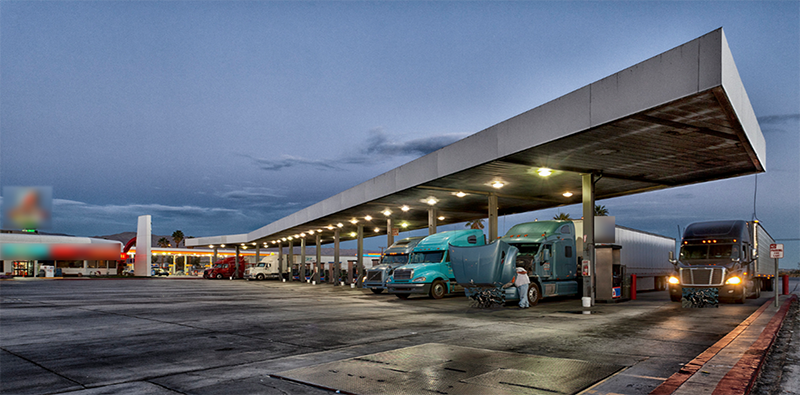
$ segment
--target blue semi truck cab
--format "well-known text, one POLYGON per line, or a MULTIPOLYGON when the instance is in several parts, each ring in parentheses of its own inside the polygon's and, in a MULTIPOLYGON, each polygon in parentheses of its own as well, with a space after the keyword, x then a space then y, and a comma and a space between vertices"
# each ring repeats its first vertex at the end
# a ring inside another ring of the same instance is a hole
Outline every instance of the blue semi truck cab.
POLYGON ((535 305, 542 297, 575 295, 579 293, 578 280, 578 254, 580 250, 577 242, 583 240, 576 236, 575 224, 571 221, 559 221, 553 220, 524 223, 516 225, 498 240, 489 245, 478 247, 450 247, 453 271, 458 284, 464 288, 468 297, 472 297, 479 292, 487 290, 496 290, 503 293, 506 301, 516 301, 523 297, 528 297, 530 305, 535 305), (515 286, 500 290, 502 285, 512 281, 516 267, 524 267, 530 279, 528 295, 518 295, 515 286))
POLYGON ((424 238, 414 247, 409 263, 395 269, 387 284, 388 293, 396 295, 399 299, 405 299, 412 295, 428 295, 434 299, 439 299, 448 294, 457 291, 458 289, 450 262, 450 255, 448 250, 449 246, 476 246, 485 245, 485 238, 483 232, 477 228, 467 230, 458 230, 441 232, 424 238))
POLYGON ((412 252, 416 246, 425 236, 419 236, 415 237, 410 237, 402 239, 394 243, 383 252, 380 265, 366 270, 366 276, 362 287, 370 289, 374 294, 379 294, 386 289, 388 279, 397 267, 402 266, 408 263, 412 252))

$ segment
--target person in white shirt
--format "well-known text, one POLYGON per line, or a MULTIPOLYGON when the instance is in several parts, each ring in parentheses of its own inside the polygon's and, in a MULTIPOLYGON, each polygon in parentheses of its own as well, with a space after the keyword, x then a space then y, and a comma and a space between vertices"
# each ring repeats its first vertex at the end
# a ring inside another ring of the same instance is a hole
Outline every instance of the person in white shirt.
POLYGON ((513 283, 517 289, 520 300, 519 301, 519 308, 524 309, 530 307, 527 294, 530 282, 527 272, 524 268, 520 267, 516 267, 516 275, 514 276, 513 283))

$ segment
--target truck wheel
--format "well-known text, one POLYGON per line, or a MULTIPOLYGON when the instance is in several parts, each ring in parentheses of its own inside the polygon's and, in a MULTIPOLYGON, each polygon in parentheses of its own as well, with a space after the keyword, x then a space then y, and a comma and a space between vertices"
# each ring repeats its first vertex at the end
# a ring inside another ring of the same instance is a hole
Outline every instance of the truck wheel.
POLYGON ((538 303, 541 298, 541 292, 538 284, 534 283, 530 283, 527 294, 528 300, 530 306, 534 306, 538 304, 538 303))
POLYGON ((258 274, 256 277, 257 280, 261 281, 265 279, 265 276, 262 274, 258 274))
POLYGON ((736 304, 744 304, 745 302, 747 293, 746 292, 746 287, 743 286, 742 289, 742 293, 740 297, 738 297, 734 300, 736 304))
POLYGON ((220 273, 216 275, 217 280, 218 279, 222 279, 223 277, 224 276, 220 273))
POLYGON ((435 280, 431 286, 430 293, 430 297, 434 299, 439 299, 443 298, 447 291, 447 286, 443 281, 439 280, 435 280))
POLYGON ((670 300, 673 302, 681 302, 682 298, 682 296, 672 295, 670 295, 670 300))
POLYGON ((379 294, 382 293, 383 289, 377 288, 379 289, 371 288, 373 289, 369 289, 375 294, 379 294))
POLYGON ((404 300, 408 299, 409 295, 407 294, 396 294, 396 295, 399 299, 404 300))
POLYGON ((747 298, 752 299, 756 299, 760 298, 760 291, 761 287, 759 279, 754 279, 753 289, 753 293, 747 298))

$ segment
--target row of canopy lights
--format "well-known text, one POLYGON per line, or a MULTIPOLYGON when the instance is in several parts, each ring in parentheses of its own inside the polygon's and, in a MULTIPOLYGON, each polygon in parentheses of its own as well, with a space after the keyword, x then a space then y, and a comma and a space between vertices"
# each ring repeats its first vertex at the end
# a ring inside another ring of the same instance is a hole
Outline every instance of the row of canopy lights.
MULTIPOLYGON (((266 248, 270 244, 276 244, 306 237, 308 235, 313 235, 317 233, 322 233, 324 229, 313 229, 308 231, 263 243, 266 248)), ((499 178, 484 184, 496 189, 500 189, 508 184, 499 178)), ((553 174, 553 170, 549 168, 543 167, 537 169, 536 172, 540 177, 547 177, 553 174)), ((440 200, 432 195, 420 201, 431 206, 436 205, 440 200)), ((338 223, 335 225, 330 224, 325 228, 332 230, 345 227, 343 223, 338 223)), ((469 193, 458 191, 451 194, 457 197, 462 198, 469 195, 469 193)), ((390 217, 393 213, 388 207, 381 212, 385 217, 390 217)), ((412 209, 407 205, 403 205, 399 209, 405 213, 412 209)), ((348 221, 354 225, 358 223, 358 219, 354 217, 348 221)), ((405 221, 400 223, 400 227, 406 228, 410 225, 405 221)), ((374 218, 367 214, 363 219, 369 222, 374 218)), ((574 196, 571 192, 567 191, 562 196, 569 197, 574 196)), ((350 237, 357 237, 357 232, 351 232, 350 237)), ((380 233, 380 228, 376 227, 373 232, 380 233)), ((443 221, 445 216, 438 216, 438 220, 443 221)), ((226 244, 221 244, 220 247, 224 248, 226 244)), ((246 248, 245 242, 240 244, 246 248)), ((253 246, 258 245, 254 241, 253 246)), ((210 249, 215 246, 209 245, 210 249)))

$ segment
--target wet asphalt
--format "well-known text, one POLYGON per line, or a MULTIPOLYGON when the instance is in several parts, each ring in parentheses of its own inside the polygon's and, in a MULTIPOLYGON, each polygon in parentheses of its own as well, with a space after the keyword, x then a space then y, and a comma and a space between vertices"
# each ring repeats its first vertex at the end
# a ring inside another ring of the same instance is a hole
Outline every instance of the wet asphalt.
POLYGON ((288 394, 329 394, 329 390, 275 378, 276 373, 362 356, 432 343, 537 356, 564 358, 622 367, 618 372, 602 381, 591 393, 646 394, 752 314, 773 293, 761 293, 763 298, 709 309, 684 309, 670 301, 666 291, 639 293, 639 300, 582 308, 579 299, 555 298, 523 311, 513 306, 486 309, 473 308, 463 295, 434 300, 417 296, 404 301, 390 295, 343 287, 266 281, 155 278, 147 279, 20 280, 0 281, 0 393, 7 394, 288 394))

